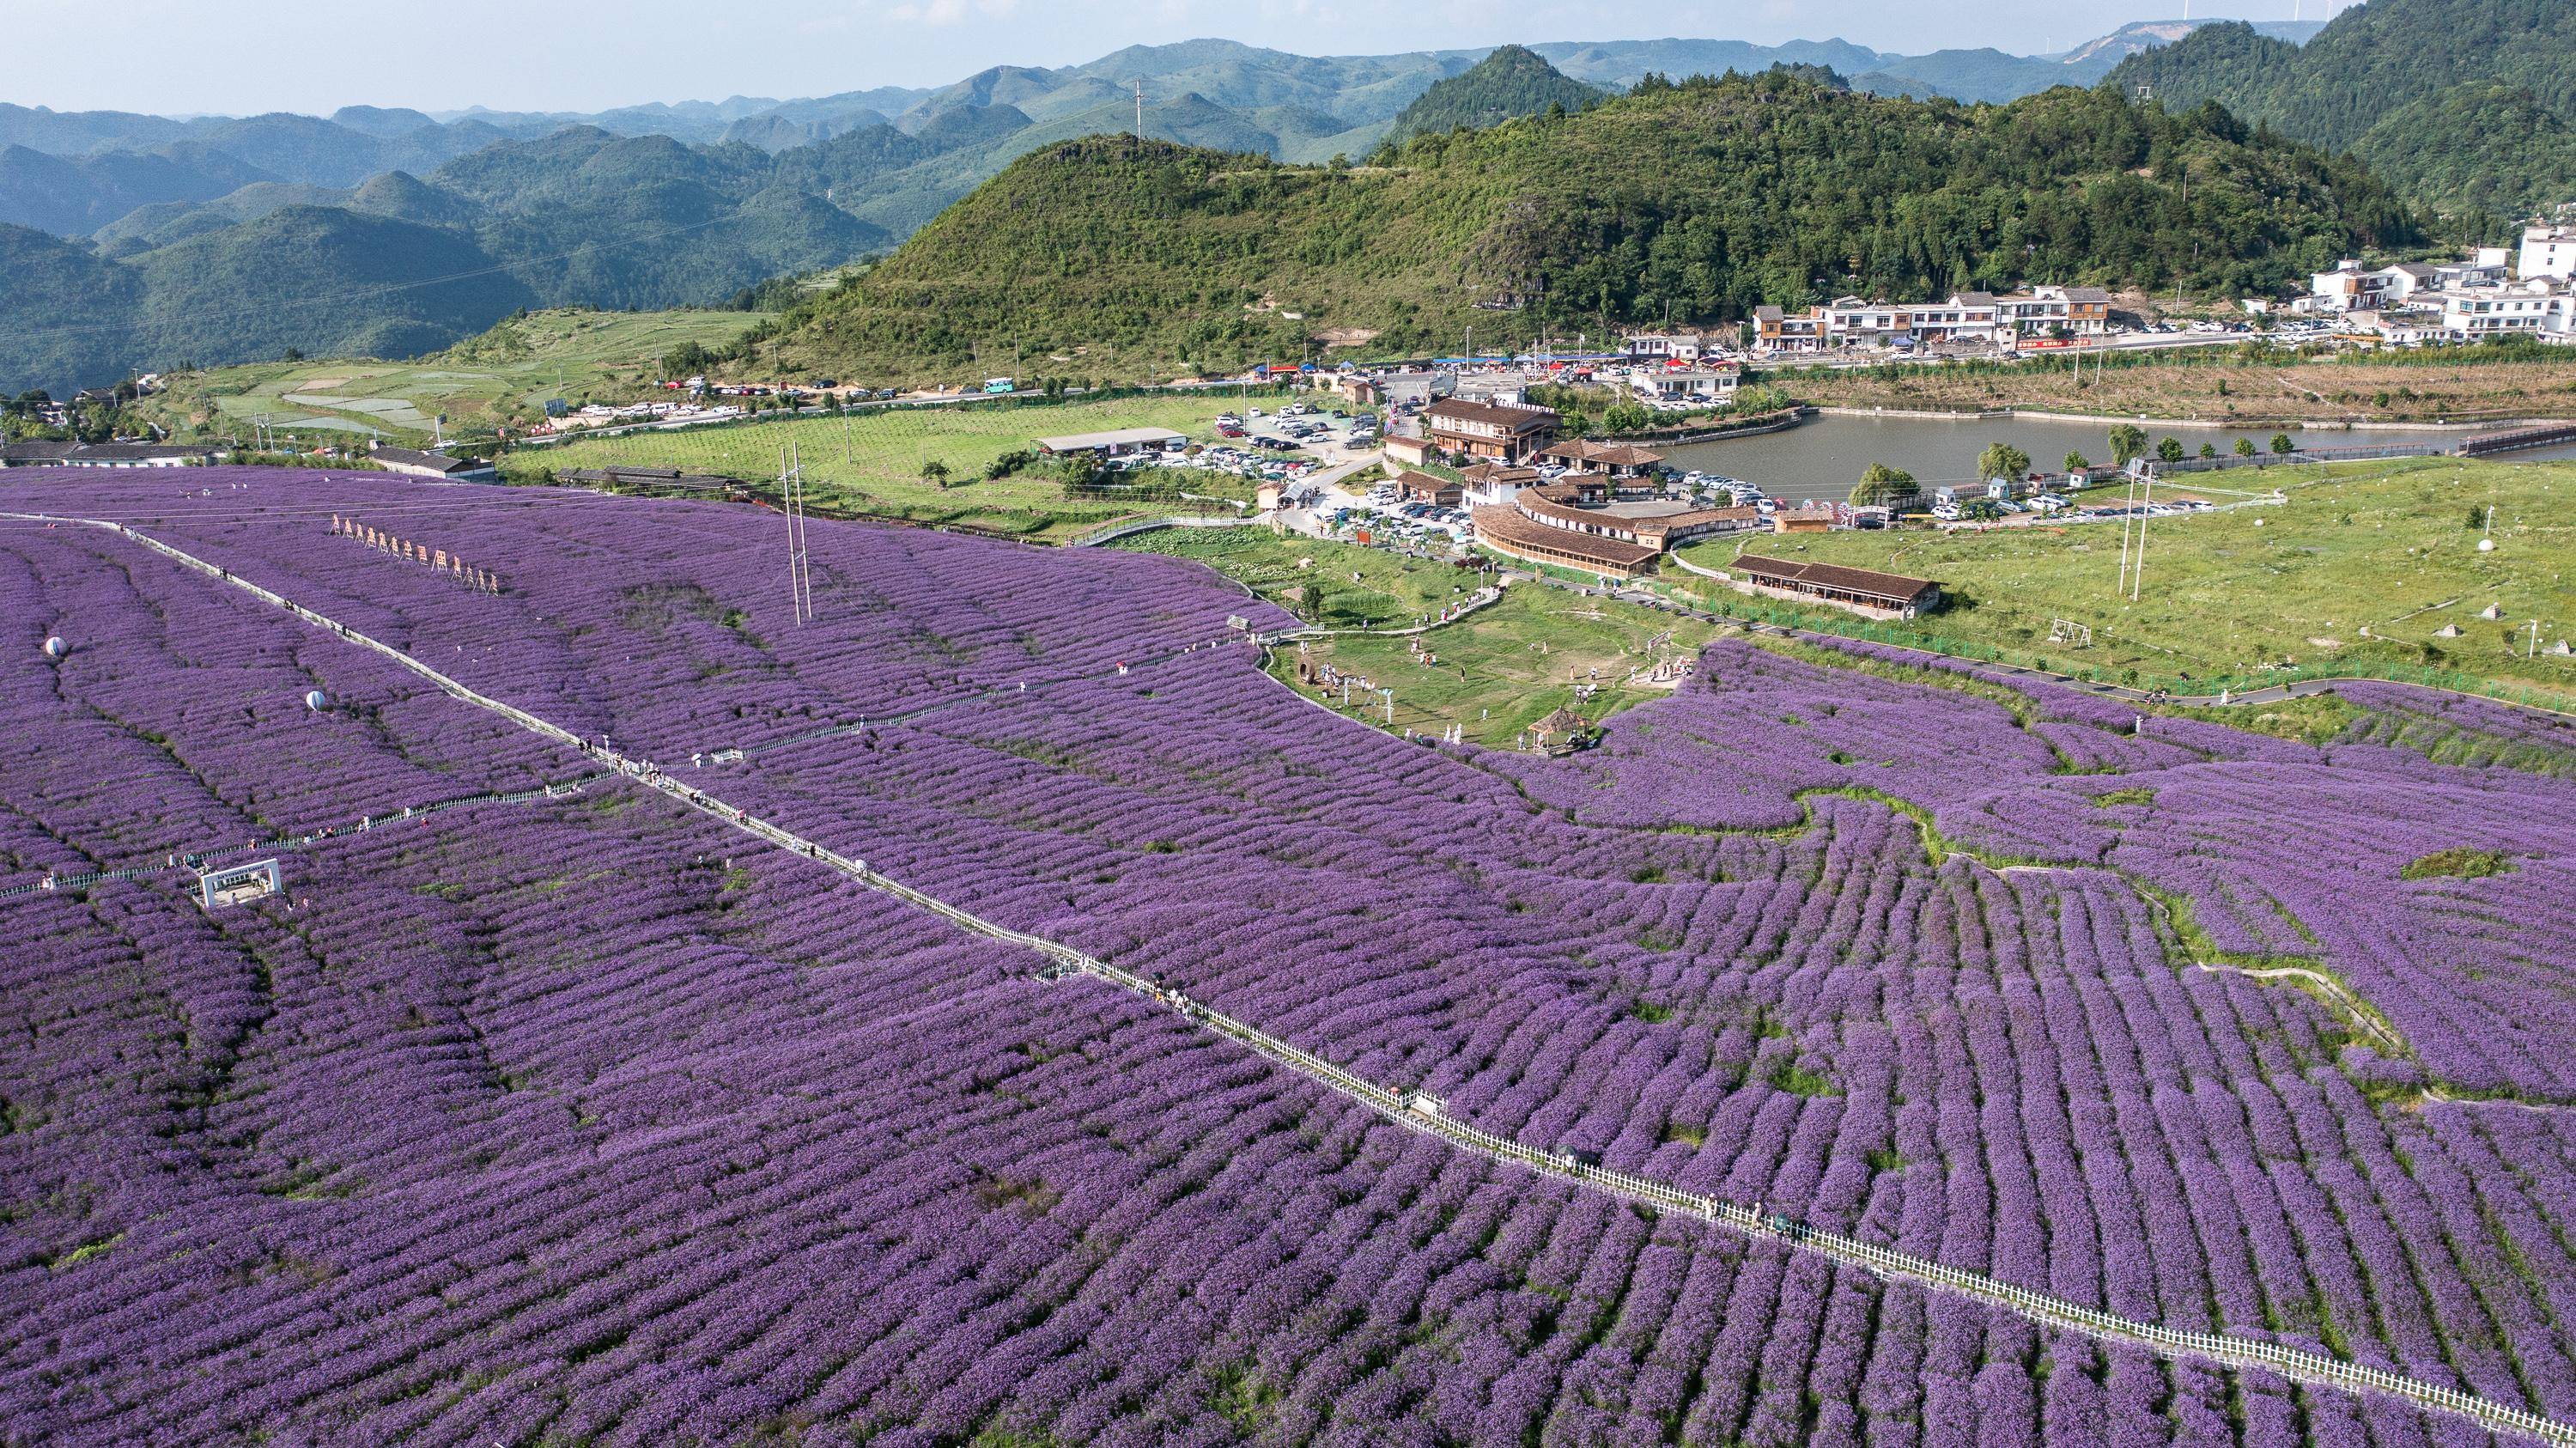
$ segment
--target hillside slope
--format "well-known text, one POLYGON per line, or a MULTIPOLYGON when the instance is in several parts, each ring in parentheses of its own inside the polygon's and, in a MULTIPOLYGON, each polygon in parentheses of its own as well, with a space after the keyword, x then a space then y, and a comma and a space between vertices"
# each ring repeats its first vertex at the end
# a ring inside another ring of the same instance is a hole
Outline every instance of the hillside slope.
POLYGON ((10 319, 0 330, 0 392, 14 393, 34 387, 60 388, 113 381, 136 367, 142 342, 134 324, 144 282, 132 269, 99 259, 80 246, 31 228, 0 224, 0 316, 10 319))
POLYGON ((295 206, 230 229, 145 253, 132 260, 145 285, 133 323, 144 357, 163 360, 206 360, 218 356, 274 356, 291 347, 316 354, 402 356, 446 346, 535 301, 533 294, 472 242, 447 230, 332 208, 295 206))
POLYGON ((2529 90, 2547 107, 2565 114, 2576 102, 2576 7, 2565 0, 2374 0, 2342 12, 2303 47, 2270 39, 2241 24, 2209 24, 2170 46, 2132 56, 2112 76, 2126 91, 2147 83, 2175 110, 2216 98, 2248 122, 2264 122, 2292 136, 2338 149, 2352 146, 2392 111, 2442 90, 2468 82, 2500 83, 2529 90))
POLYGON ((2467 82, 2432 93, 2388 113, 2356 142, 2352 152, 2379 174, 2406 188, 2410 195, 2448 214, 2512 219, 2534 215, 2576 197, 2576 111, 2550 108, 2529 88, 2493 82, 2467 82))
POLYGON ((1778 73, 1652 87, 1579 115, 1522 119, 1481 132, 1420 137, 1390 165, 1337 170, 1101 136, 1036 152, 940 217, 873 272, 793 314, 779 345, 785 357, 852 375, 930 379, 1011 346, 1073 376, 1132 376, 1304 356, 1309 337, 1370 342, 1372 352, 1454 345, 1469 324, 1487 339, 1608 332, 1630 318, 1737 318, 1753 305, 1848 289, 1898 295, 2033 279, 2248 289, 2274 286, 2357 246, 2411 240, 2414 218, 2356 164, 2248 134, 2220 111, 2177 118, 2100 91, 2059 90, 1990 110, 1853 95, 1778 73), (2192 173, 2187 208, 2173 177, 2192 173))

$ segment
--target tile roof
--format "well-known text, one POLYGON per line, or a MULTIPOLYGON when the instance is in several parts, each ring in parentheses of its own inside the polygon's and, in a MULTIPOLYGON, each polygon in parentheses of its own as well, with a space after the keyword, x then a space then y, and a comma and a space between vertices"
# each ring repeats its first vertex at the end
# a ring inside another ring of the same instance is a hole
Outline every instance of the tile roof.
POLYGON ((1743 555, 1734 560, 1734 568, 1766 582, 1792 583, 1901 600, 1911 600, 1939 586, 1933 581, 1838 565, 1743 555))

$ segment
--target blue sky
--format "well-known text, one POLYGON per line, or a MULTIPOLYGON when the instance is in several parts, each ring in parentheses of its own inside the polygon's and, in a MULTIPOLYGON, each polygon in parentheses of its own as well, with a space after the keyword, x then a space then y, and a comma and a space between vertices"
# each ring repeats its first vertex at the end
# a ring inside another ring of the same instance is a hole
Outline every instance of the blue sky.
MULTIPOLYGON (((759 7, 712 0, 446 0, 405 5, 374 0, 131 0, 74 10, 54 0, 0 0, 0 30, 12 51, 0 100, 65 109, 240 113, 281 109, 322 112, 356 102, 445 110, 480 104, 499 109, 590 110, 657 100, 816 95, 876 86, 941 84, 993 64, 1063 65, 1128 45, 1215 35, 1314 55, 1480 46, 1512 41, 1699 36, 1769 42, 1840 37, 1877 49, 1910 52, 1987 45, 2022 54, 2071 46, 2131 20, 2177 18, 2182 0, 1605 0, 950 0, 797 0, 759 7)), ((2353 0, 2195 0, 2193 17, 2321 18, 2353 0)))

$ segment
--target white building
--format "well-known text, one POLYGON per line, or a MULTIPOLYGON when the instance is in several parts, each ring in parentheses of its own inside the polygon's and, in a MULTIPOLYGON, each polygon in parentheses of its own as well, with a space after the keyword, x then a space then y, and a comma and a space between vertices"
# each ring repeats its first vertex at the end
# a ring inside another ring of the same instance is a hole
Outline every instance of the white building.
POLYGON ((2403 302, 2420 290, 2427 290, 2438 284, 2435 267, 2419 264, 2407 264, 2371 269, 2354 259, 2346 259, 2330 272, 2311 275, 2309 310, 2339 313, 2381 310, 2403 302))
POLYGON ((1672 368, 1638 368, 1630 374, 1630 386, 1640 397, 1653 401, 1678 401, 1723 404, 1733 400, 1739 384, 1739 370, 1731 365, 1708 367, 1672 368))
POLYGON ((1975 290, 1956 293, 1936 302, 1893 303, 1846 296, 1796 316, 1775 307, 1757 307, 1753 315, 1755 352, 1820 352, 1864 345, 1898 347, 1955 343, 2003 347, 2040 335, 2098 336, 2110 331, 2111 296, 2101 288, 2047 285, 2004 296, 1975 290))
POLYGON ((2524 228, 2520 249, 2518 275, 2525 280, 2549 278, 2564 280, 2576 277, 2576 227, 2549 225, 2532 225, 2524 228))
POLYGON ((2470 340, 2513 333, 2562 334, 2570 330, 2570 308, 2576 297, 2564 286, 2543 277, 2489 287, 2466 287, 2438 293, 2442 328, 2460 338, 2470 340))
POLYGON ((1660 361, 1666 360, 1695 361, 1720 349, 1716 340, 1695 331, 1632 332, 1623 337, 1621 351, 1630 359, 1660 361))

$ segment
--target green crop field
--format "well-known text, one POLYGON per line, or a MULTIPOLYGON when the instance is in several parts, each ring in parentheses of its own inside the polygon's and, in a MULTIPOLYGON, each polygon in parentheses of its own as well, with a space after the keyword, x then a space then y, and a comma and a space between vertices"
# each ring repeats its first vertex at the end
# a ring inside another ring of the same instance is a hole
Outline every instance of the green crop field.
POLYGON ((950 524, 1052 541, 1140 512, 1173 512, 1192 505, 1175 492, 1249 501, 1253 489, 1239 478, 1211 472, 1173 471, 1137 475, 1135 501, 1099 493, 1071 494, 1058 480, 1040 473, 985 479, 985 469, 1005 454, 1030 448, 1033 438, 1143 426, 1168 427, 1202 441, 1214 438, 1213 419, 1241 400, 1187 396, 1151 396, 1061 404, 1003 403, 875 410, 844 417, 818 417, 630 433, 517 451, 505 468, 514 477, 533 478, 543 470, 613 466, 659 467, 754 480, 777 477, 783 449, 794 448, 816 510, 950 524), (948 470, 943 482, 924 477, 933 463, 948 470))
POLYGON ((1186 558, 1209 565, 1305 620, 1327 628, 1409 626, 1473 595, 1484 580, 1471 570, 1354 545, 1295 536, 1277 537, 1265 527, 1201 530, 1171 529, 1130 536, 1111 546, 1186 558))
POLYGON ((184 433, 248 436, 250 420, 261 417, 309 441, 345 441, 369 436, 404 445, 426 440, 436 416, 446 414, 448 435, 488 435, 503 421, 534 422, 547 399, 631 401, 659 378, 661 356, 686 342, 712 348, 729 344, 767 318, 757 313, 687 310, 629 313, 573 309, 535 313, 513 319, 444 352, 406 362, 354 359, 253 363, 179 375, 168 392, 148 400, 145 409, 184 433))
POLYGON ((1299 683, 1298 662, 1325 663, 1394 692, 1392 721, 1383 696, 1351 693, 1349 713, 1386 727, 1436 734, 1458 724, 1467 740, 1510 747, 1523 729, 1563 705, 1592 722, 1672 692, 1670 683, 1628 682, 1630 671, 1662 659, 1694 658, 1716 633, 1717 627, 1601 597, 1525 583, 1511 588, 1501 601, 1421 636, 1425 652, 1413 653, 1407 638, 1344 635, 1313 641, 1302 656, 1290 645, 1274 655, 1273 673, 1294 688, 1339 707, 1341 691, 1299 683))
MULTIPOLYGON (((1524 582, 1492 605, 1414 637, 1338 635, 1282 645, 1273 655, 1272 673, 1294 689, 1380 727, 1438 735, 1456 723, 1468 740, 1508 748, 1526 727, 1564 705, 1593 722, 1670 692, 1671 683, 1628 682, 1631 671, 1656 661, 1694 657, 1717 632, 1717 627, 1601 597, 1524 582), (1393 691, 1392 718, 1384 695, 1352 690, 1346 707, 1339 687, 1320 687, 1301 678, 1301 664, 1315 671, 1326 665, 1393 691)), ((1274 538, 1260 529, 1157 532, 1122 541, 1118 546, 1199 560, 1302 614, 1311 601, 1326 609, 1325 627, 1348 627, 1336 615, 1408 625, 1419 615, 1471 595, 1482 580, 1467 570, 1344 543, 1274 538)))
MULTIPOLYGON (((2546 651, 2576 633, 2576 464, 2418 459, 2266 471, 2262 482, 2283 487, 2288 503, 2151 521, 2142 589, 2134 605, 2118 592, 2122 532, 2116 522, 1940 534, 1916 531, 1754 539, 1750 551, 1892 571, 1940 581, 1952 599, 1939 613, 1891 628, 1898 634, 1997 648, 2059 668, 2159 684, 2250 673, 2271 665, 2432 668, 2484 679, 2576 689, 2576 659, 2546 651), (2049 642, 2054 619, 2090 626, 2089 649, 2049 642), (2486 507, 2494 506, 2493 551, 2478 550, 2486 507)), ((1740 545, 1715 541, 1685 550, 1690 562, 1722 568, 1740 545)), ((1741 596, 1676 570, 1664 583, 1724 602, 1741 596)))

